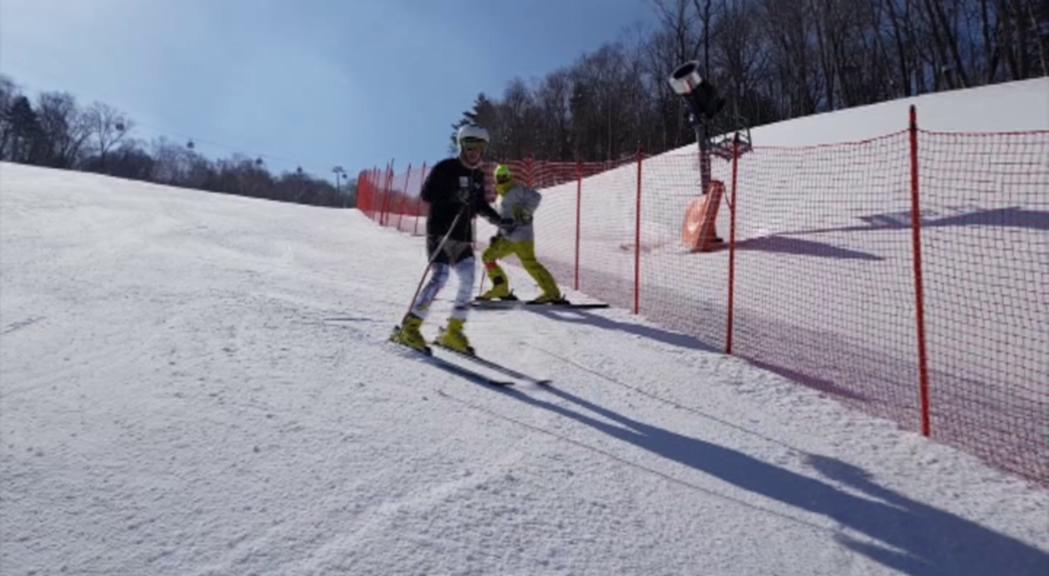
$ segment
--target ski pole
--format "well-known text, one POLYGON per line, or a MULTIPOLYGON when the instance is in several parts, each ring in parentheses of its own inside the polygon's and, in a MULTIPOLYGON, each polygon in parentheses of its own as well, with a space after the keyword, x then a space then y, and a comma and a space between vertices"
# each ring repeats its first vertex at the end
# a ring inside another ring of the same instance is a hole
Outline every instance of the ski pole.
POLYGON ((433 262, 439 253, 440 253, 466 208, 465 205, 456 215, 451 224, 448 230, 443 237, 430 257, 421 277, 414 295, 409 305, 406 315, 410 313, 415 304, 424 282, 433 262))

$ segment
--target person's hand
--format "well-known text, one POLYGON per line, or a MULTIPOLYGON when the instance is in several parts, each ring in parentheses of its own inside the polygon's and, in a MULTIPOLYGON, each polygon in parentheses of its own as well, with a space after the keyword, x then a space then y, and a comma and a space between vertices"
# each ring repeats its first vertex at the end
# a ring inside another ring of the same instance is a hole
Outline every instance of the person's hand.
POLYGON ((456 191, 455 196, 456 201, 461 204, 466 205, 470 204, 470 190, 467 188, 461 188, 456 191))
POLYGON ((509 234, 518 226, 513 218, 501 218, 498 223, 499 229, 505 234, 509 234))
POLYGON ((532 216, 531 212, 519 206, 515 206, 513 210, 513 216, 515 221, 522 224, 529 224, 532 220, 532 216))

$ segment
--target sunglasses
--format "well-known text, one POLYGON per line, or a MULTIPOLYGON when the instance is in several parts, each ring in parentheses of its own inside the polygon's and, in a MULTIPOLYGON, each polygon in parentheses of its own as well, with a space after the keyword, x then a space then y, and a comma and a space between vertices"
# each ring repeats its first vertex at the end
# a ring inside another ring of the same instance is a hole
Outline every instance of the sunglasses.
POLYGON ((508 184, 513 180, 512 176, 505 174, 501 174, 496 177, 496 184, 508 184))
POLYGON ((461 144, 463 149, 467 151, 482 151, 486 148, 487 144, 484 140, 468 138, 463 140, 461 144))

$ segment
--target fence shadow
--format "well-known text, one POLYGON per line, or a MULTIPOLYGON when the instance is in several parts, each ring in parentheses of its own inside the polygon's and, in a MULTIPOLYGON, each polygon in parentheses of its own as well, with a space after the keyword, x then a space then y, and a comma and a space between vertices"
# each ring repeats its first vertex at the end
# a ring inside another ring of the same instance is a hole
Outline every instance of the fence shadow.
POLYGON ((931 227, 950 226, 995 226, 1030 229, 1035 230, 1049 231, 1049 211, 1039 211, 1025 210, 1019 207, 1012 207, 1004 209, 979 211, 967 214, 927 221, 923 221, 922 225, 931 227))
POLYGON ((794 382, 818 391, 857 402, 865 402, 869 400, 865 395, 835 384, 832 380, 818 377, 798 370, 788 368, 782 365, 750 358, 744 355, 739 355, 751 364, 759 368, 776 374, 794 382))
POLYGON ((627 322, 620 322, 607 317, 584 310, 566 308, 562 309, 552 306, 524 306, 524 310, 555 320, 571 323, 583 324, 607 330, 634 334, 641 337, 684 348, 709 352, 719 352, 715 348, 691 336, 654 327, 627 322))
MULTIPOLYGON (((511 388, 496 390, 522 402, 583 424, 612 437, 750 492, 795 508, 826 517, 843 527, 869 538, 861 540, 837 530, 832 537, 839 543, 885 566, 913 576, 980 576, 988 574, 1044 574, 1049 568, 1049 554, 1023 542, 951 513, 914 500, 874 483, 865 471, 830 457, 809 455, 807 461, 818 473, 831 480, 861 491, 871 498, 856 496, 829 483, 769 463, 739 451, 638 421, 558 388, 548 387, 547 392, 565 404, 550 402, 511 388)), ((618 456, 622 462, 661 474, 618 456)))
POLYGON ((735 243, 738 250, 755 250, 767 252, 821 257, 828 258, 880 261, 884 258, 872 254, 843 248, 830 244, 776 235, 750 239, 735 243))
MULTIPOLYGON (((1049 211, 1026 210, 1017 206, 1002 209, 980 210, 958 215, 938 218, 923 216, 921 220, 921 226, 927 228, 962 226, 990 226, 1049 231, 1049 211)), ((912 224, 910 212, 877 213, 859 218, 866 223, 863 225, 784 232, 783 235, 816 234, 838 232, 861 232, 910 229, 912 224)))

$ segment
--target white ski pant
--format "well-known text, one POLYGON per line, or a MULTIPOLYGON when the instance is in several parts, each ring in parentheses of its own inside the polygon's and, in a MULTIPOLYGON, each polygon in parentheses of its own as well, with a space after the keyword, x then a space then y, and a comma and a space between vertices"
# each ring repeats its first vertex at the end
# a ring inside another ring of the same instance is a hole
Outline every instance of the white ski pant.
POLYGON ((459 280, 459 284, 451 317, 462 320, 466 319, 473 290, 475 267, 475 258, 471 256, 453 265, 434 262, 431 266, 431 275, 412 309, 412 314, 425 319, 428 313, 429 307, 448 281, 450 267, 454 268, 459 280))

